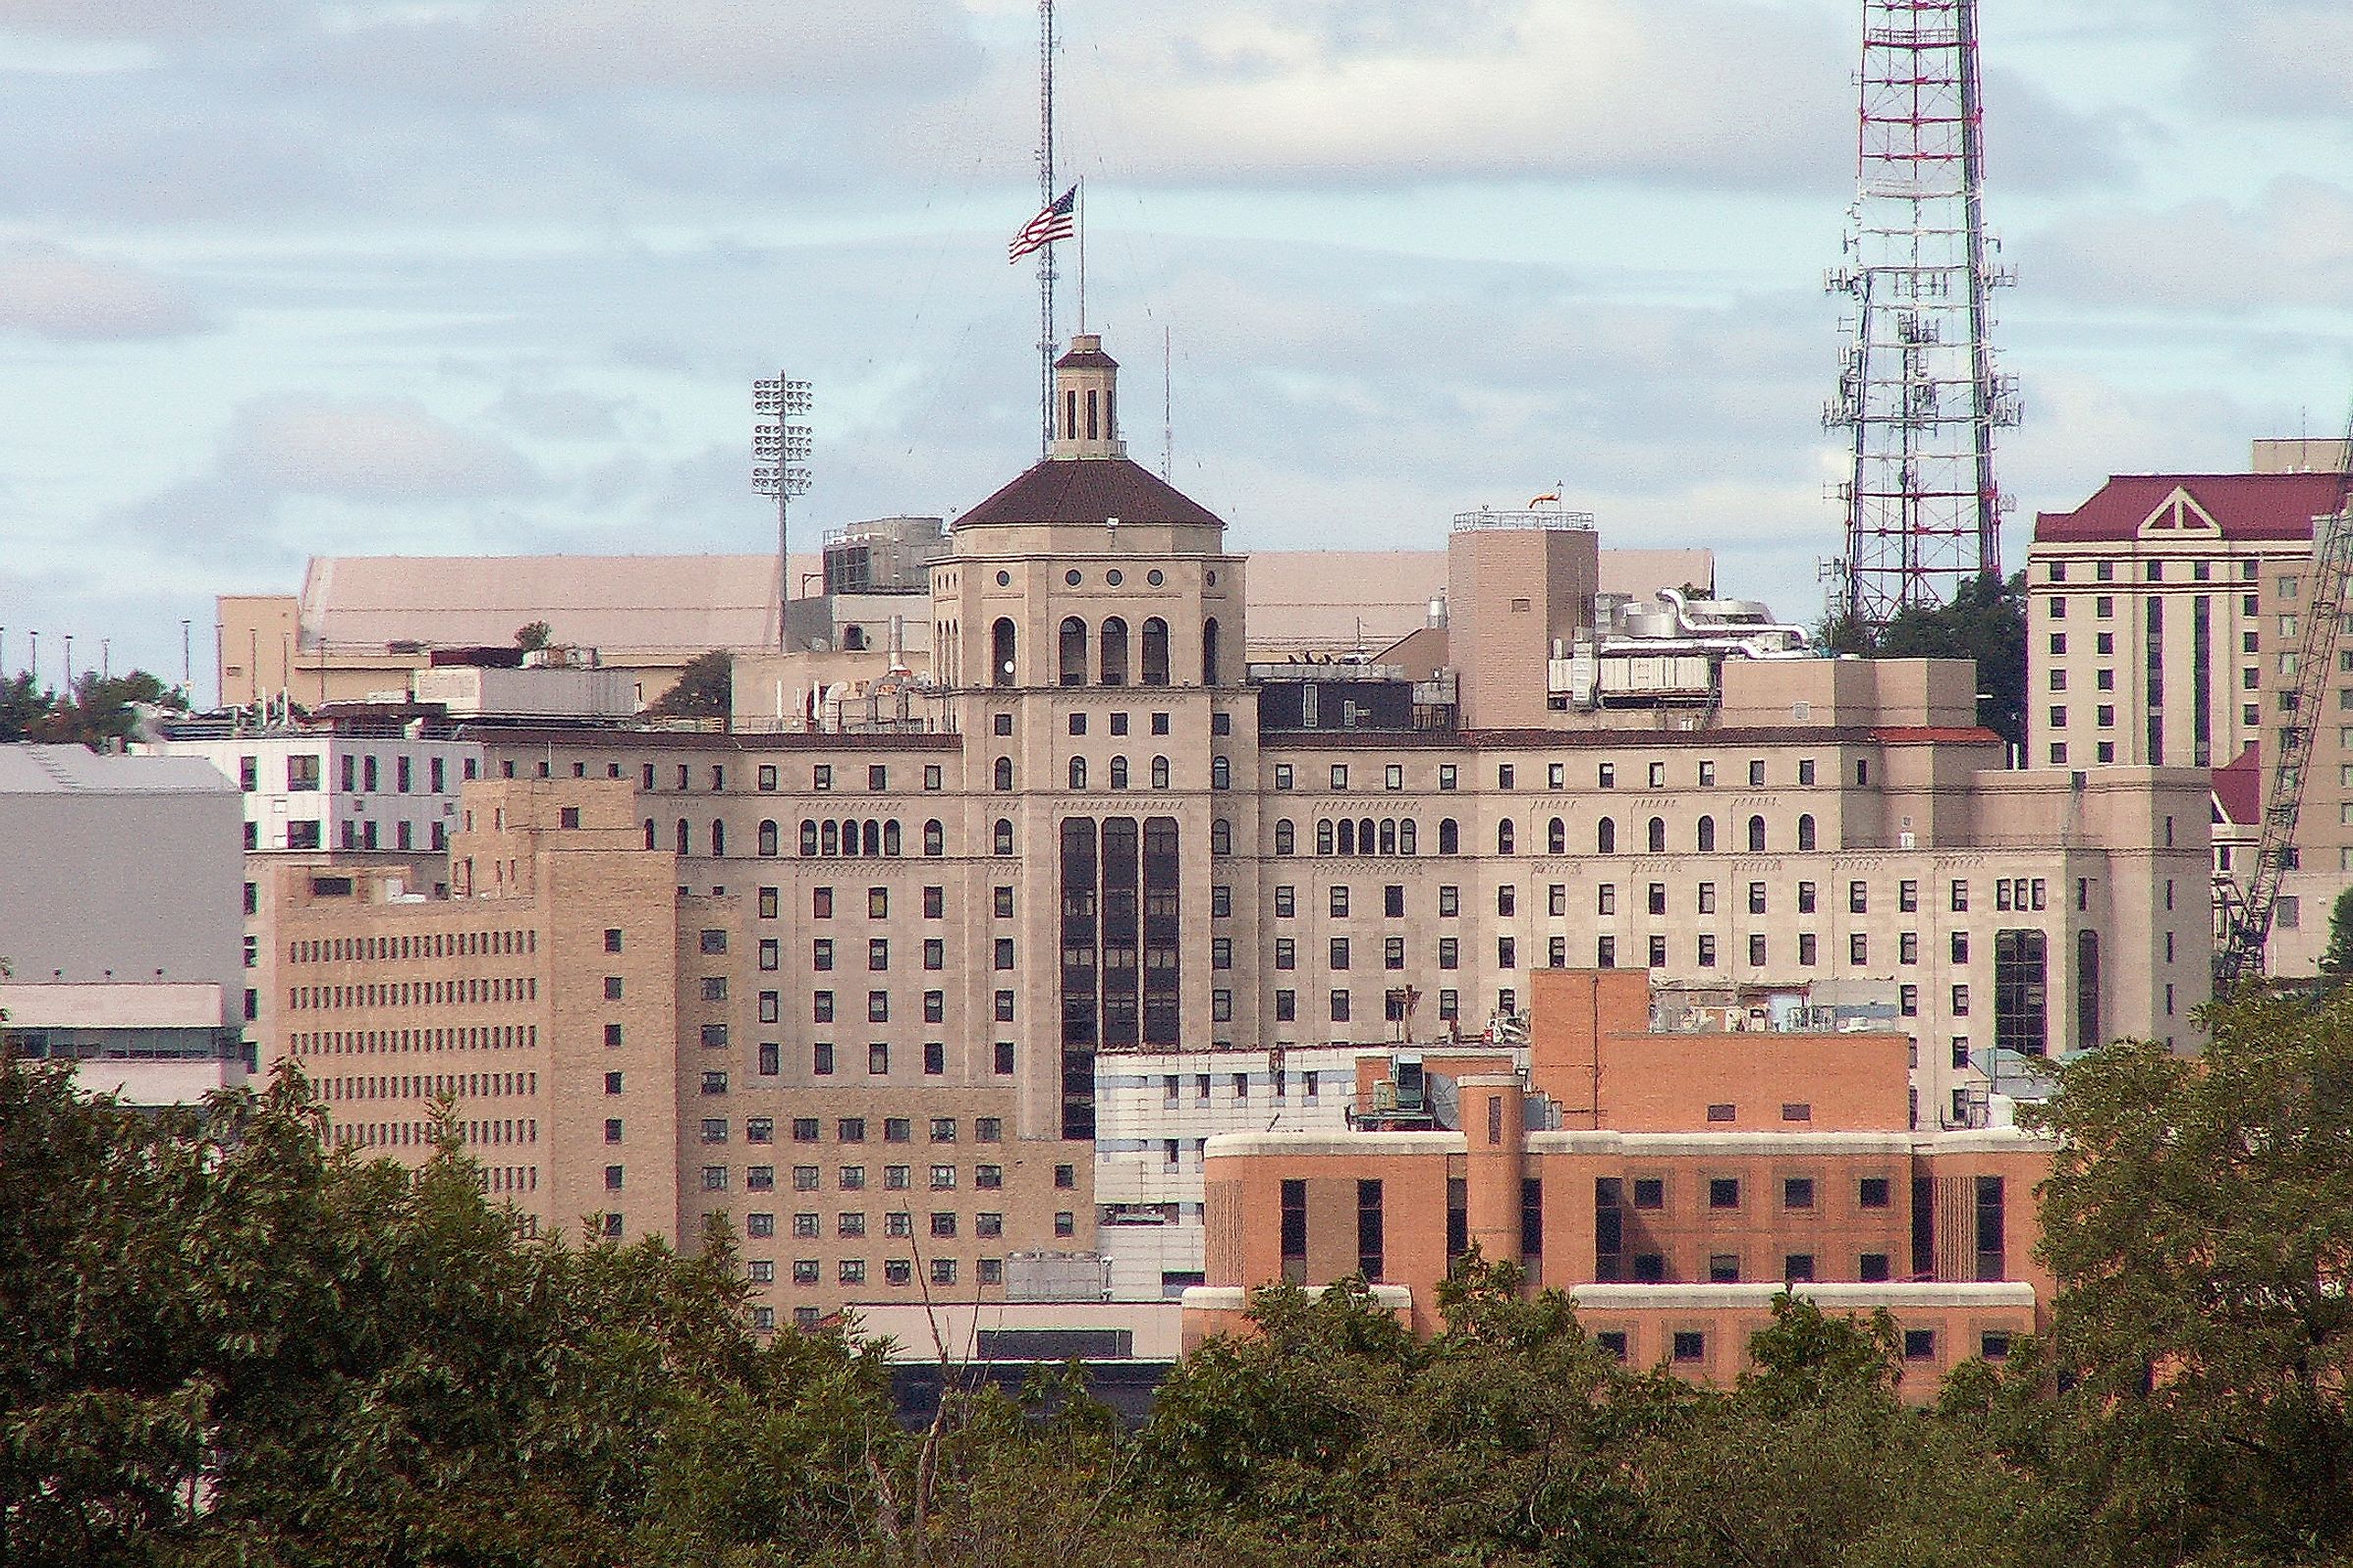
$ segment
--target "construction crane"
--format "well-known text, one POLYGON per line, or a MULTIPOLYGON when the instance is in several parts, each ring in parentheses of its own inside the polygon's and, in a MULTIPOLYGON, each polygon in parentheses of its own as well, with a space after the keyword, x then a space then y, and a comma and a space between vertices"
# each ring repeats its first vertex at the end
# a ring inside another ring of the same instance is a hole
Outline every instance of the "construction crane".
POLYGON ((2216 902, 2221 939, 2214 957, 2215 996, 2221 1000, 2250 975, 2260 974, 2284 872, 2289 868, 2318 724, 2347 612, 2344 595, 2353 570, 2353 416, 2349 416, 2345 443, 2340 449, 2335 503, 2328 515, 2316 518, 2315 581, 2300 627, 2291 712, 2278 733, 2263 807, 2262 827, 2253 874, 2243 895, 2228 876, 2216 877, 2216 902))

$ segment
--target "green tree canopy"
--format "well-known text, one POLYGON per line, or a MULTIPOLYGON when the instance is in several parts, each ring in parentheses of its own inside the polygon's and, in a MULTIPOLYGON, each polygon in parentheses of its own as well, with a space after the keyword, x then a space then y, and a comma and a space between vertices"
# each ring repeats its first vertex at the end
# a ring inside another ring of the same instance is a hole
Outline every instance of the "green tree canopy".
POLYGON ((2074 1467, 2104 1478, 2101 1522, 2119 1560, 2161 1562, 2209 1552, 2233 1560, 2293 1560, 2320 1542, 2353 1543, 2353 1416, 2346 1405, 2353 1351, 2353 999, 2338 995, 2318 1006, 2297 999, 2252 998, 2207 1011, 2213 1035, 2201 1058, 2178 1057, 2154 1042, 2117 1042, 2065 1067, 2055 1099, 2027 1117, 2065 1140, 2043 1199, 2044 1252, 2057 1279, 2054 1369, 2073 1385, 2064 1407, 2076 1431, 2074 1467))
POLYGON ((646 711, 661 717, 728 719, 732 713, 732 655, 726 650, 712 650, 696 656, 684 666, 677 682, 646 711))

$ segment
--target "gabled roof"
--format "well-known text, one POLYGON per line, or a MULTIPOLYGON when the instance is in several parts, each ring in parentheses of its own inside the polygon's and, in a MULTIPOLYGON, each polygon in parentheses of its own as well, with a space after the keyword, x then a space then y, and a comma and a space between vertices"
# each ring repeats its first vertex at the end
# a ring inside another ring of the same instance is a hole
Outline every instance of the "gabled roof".
POLYGON ((2251 742, 2230 763, 2213 770, 2213 792, 2218 820, 2240 826, 2255 826, 2261 822, 2262 778, 2258 746, 2251 742))
POLYGON ((2209 519, 2223 540, 2299 542, 2313 538, 2313 518, 2334 512, 2340 479, 2333 473, 2277 473, 2115 475, 2075 511, 2038 514, 2034 537, 2037 544, 2126 541, 2141 538, 2196 537, 2209 519))
POLYGON ((1083 523, 1099 526, 1112 517, 1130 524, 1188 524, 1224 527, 1223 520, 1139 464, 1122 457, 1084 459, 1052 459, 1040 461, 957 518, 954 527, 995 524, 1083 523))

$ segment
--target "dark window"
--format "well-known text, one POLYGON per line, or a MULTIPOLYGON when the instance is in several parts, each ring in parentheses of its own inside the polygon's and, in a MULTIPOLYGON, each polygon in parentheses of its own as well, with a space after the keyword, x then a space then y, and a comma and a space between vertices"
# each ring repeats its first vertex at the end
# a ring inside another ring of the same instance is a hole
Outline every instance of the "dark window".
POLYGON ((1304 1283, 1307 1247, 1307 1218, 1306 1184, 1304 1180, 1286 1179, 1282 1182, 1280 1198, 1280 1242, 1283 1276, 1289 1283, 1304 1283))
POLYGON ((1664 1209, 1664 1178, 1636 1178, 1632 1184, 1633 1207, 1637 1210, 1655 1211, 1664 1209))
POLYGON ((1712 1210, 1737 1209, 1740 1204, 1740 1182, 1738 1178, 1719 1178, 1709 1179, 1709 1203, 1712 1210))
POLYGON ((1858 1184, 1858 1202, 1860 1207, 1867 1209, 1885 1209, 1889 1207, 1890 1191, 1888 1178, 1884 1176, 1860 1177, 1858 1184))
POLYGON ((1357 1184, 1357 1243, 1358 1271, 1367 1281, 1379 1281, 1385 1273, 1383 1182, 1378 1179, 1358 1179, 1357 1184))
POLYGON ((1674 1362, 1686 1364, 1702 1362, 1705 1358, 1705 1333, 1693 1330, 1676 1330, 1671 1337, 1671 1354, 1674 1362))

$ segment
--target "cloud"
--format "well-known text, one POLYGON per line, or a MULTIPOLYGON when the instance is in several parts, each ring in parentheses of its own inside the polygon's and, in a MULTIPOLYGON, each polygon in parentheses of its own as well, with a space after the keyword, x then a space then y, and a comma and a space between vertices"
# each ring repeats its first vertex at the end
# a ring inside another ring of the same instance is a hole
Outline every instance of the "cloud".
POLYGON ((0 31, 49 35, 78 39, 157 39, 246 32, 288 23, 295 12, 290 0, 0 0, 0 31))
POLYGON ((0 332, 16 332, 60 341, 93 341, 178 337, 205 329, 208 324, 181 288, 153 273, 131 263, 83 254, 52 243, 22 242, 0 248, 0 332))
POLYGON ((2084 213, 2031 239, 2022 251, 2021 269, 2040 292, 2141 309, 2156 307, 2240 314, 2283 306, 2342 308, 2353 304, 2353 190, 2300 176, 2272 182, 2249 204, 2208 197, 2160 211, 2114 207, 2084 213))
POLYGON ((394 504, 461 500, 513 494, 531 485, 532 467, 514 448, 460 429, 409 401, 284 396, 249 403, 238 410, 221 442, 220 464, 223 473, 264 492, 394 504))
POLYGON ((2353 109, 2353 14, 2338 0, 2237 0, 2229 6, 2211 8, 2206 18, 2212 33, 2199 53, 2200 77, 2222 106, 2248 117, 2269 119, 2332 118, 2353 109))
POLYGON ((1091 44, 1089 68, 1069 84, 1073 113, 1089 122, 1079 140, 1117 150, 1106 156, 1134 177, 1164 182, 1287 185, 1572 176, 1674 180, 1705 185, 1820 184, 1836 180, 1851 147, 1848 44, 1825 19, 1785 7, 1719 0, 1678 5, 1669 14, 1635 0, 1498 0, 1482 5, 1323 3, 1285 6, 1228 1, 1160 11, 1091 44))
POLYGON ((651 89, 705 94, 934 94, 977 73, 981 57, 962 9, 947 0, 793 0, 786 6, 740 0, 504 0, 469 14, 401 12, 341 33, 308 38, 292 57, 382 90, 493 95, 510 104, 548 100, 569 94, 651 89))

